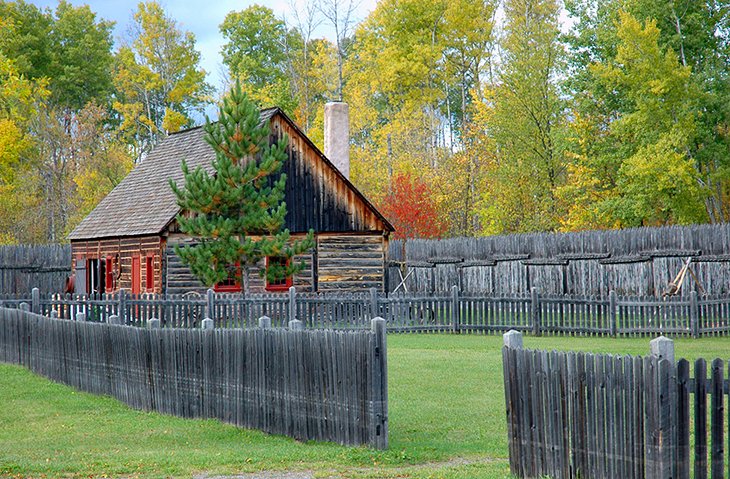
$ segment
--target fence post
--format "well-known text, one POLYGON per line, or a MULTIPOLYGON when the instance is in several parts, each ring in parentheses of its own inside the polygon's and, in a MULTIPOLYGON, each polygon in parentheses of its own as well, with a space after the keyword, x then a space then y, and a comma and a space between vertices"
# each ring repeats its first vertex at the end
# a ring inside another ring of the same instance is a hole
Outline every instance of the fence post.
POLYGON ((206 318, 202 320, 201 324, 201 328, 204 330, 213 330, 214 328, 214 321, 210 318, 206 318))
POLYGON ((52 309, 49 313, 49 318, 52 319, 58 319, 59 317, 58 311, 54 309, 52 309))
POLYGON ((691 333, 693 338, 697 338, 700 336, 699 313, 698 295, 696 291, 691 291, 690 296, 690 325, 691 333))
POLYGON ((288 325, 289 329, 295 331, 299 331, 304 330, 304 327, 303 322, 295 319, 290 321, 289 320, 288 325))
POLYGON ((160 320, 156 318, 152 318, 147 321, 147 327, 150 329, 159 329, 160 327, 160 320))
POLYGON ((523 349, 523 338, 522 334, 518 331, 514 330, 510 330, 503 335, 504 346, 508 348, 515 349, 523 349))
POLYGON ((211 318, 211 319, 215 318, 215 291, 212 289, 208 289, 206 293, 206 318, 211 318))
POLYGON ((40 314, 40 292, 38 288, 33 288, 31 294, 31 311, 36 314, 40 314))
POLYGON ((534 336, 540 336, 541 334, 540 316, 541 316, 539 301, 539 295, 538 288, 534 287, 531 290, 531 316, 533 331, 534 336))
POLYGON ((83 312, 77 312, 75 316, 75 320, 78 322, 85 322, 86 320, 86 314, 83 312))
POLYGON ((121 325, 120 319, 118 315, 110 315, 107 319, 107 323, 111 325, 121 325))
POLYGON ((378 293, 376 287, 370 287, 370 301, 371 317, 374 318, 379 316, 378 297, 378 293))
POLYGON ((610 290, 609 295, 609 311, 610 331, 610 335, 613 337, 617 337, 617 295, 614 290, 610 290))
POLYGON ((675 362, 674 349, 674 342, 670 339, 663 336, 660 336, 650 341, 650 345, 651 355, 657 357, 661 359, 667 359, 673 366, 675 362))
POLYGON ((452 332, 458 334, 460 333, 460 319, 459 296, 459 290, 458 286, 454 285, 451 290, 452 316, 452 332))
POLYGON ((30 305, 26 302, 21 302, 18 307, 21 311, 30 312, 30 305))
POLYGON ((677 383, 673 341, 663 336, 650 340, 651 356, 656 358, 656 362, 644 367, 645 383, 650 391, 646 396, 645 413, 646 429, 645 433, 646 441, 646 479, 660 479, 672 477, 672 472, 677 443, 676 431, 677 415, 676 393, 677 383))
POLYGON ((375 344, 374 356, 375 362, 372 366, 373 374, 372 392, 374 421, 372 423, 373 430, 370 431, 372 442, 377 449, 387 449, 388 445, 388 406, 387 402, 388 394, 387 363, 386 322, 382 317, 374 317, 371 322, 371 330, 375 336, 374 346, 375 344))
POLYGON ((289 309, 288 314, 289 321, 296 320, 296 288, 293 286, 291 286, 288 291, 289 296, 288 309, 289 309))
POLYGON ((127 299, 126 294, 126 289, 120 289, 118 293, 119 294, 118 301, 118 315, 122 323, 123 324, 127 324, 126 311, 126 303, 127 299))
POLYGON ((259 328, 264 329, 270 329, 271 327, 271 318, 267 316, 263 316, 259 318, 258 323, 259 328))

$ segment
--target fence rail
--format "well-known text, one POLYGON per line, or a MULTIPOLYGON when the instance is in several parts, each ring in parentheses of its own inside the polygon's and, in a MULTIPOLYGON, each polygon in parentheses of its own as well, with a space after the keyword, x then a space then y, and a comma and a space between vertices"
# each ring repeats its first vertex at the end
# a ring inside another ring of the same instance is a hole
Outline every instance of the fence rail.
POLYGON ((662 344, 651 356, 639 357, 584 353, 528 350, 521 348, 521 338, 517 332, 506 335, 503 359, 511 473, 517 477, 530 478, 538 477, 611 479, 617 477, 629 479, 695 479, 722 478, 730 465, 725 457, 725 430, 724 409, 729 403, 725 361, 714 359, 709 366, 705 359, 697 359, 694 364, 694 378, 690 377, 690 363, 684 358, 675 363, 670 339, 659 338, 651 343, 662 344))
MULTIPOLYGON (((279 329, 211 329, 141 328, 80 321, 55 320, 17 309, 0 308, 0 361, 22 365, 39 374, 87 392, 110 395, 138 409, 153 410, 188 418, 216 418, 239 426, 250 427, 303 440, 324 440, 350 445, 368 445, 378 448, 387 448, 387 376, 385 327, 383 319, 372 320, 372 331, 304 331, 279 329)), ((130 301, 132 308, 142 306, 130 301)))
POLYGON ((382 294, 373 289, 366 293, 340 293, 334 294, 300 293, 291 287, 288 294, 256 294, 247 296, 209 292, 205 295, 131 295, 125 292, 98 296, 41 294, 36 291, 31 295, 0 295, 0 306, 18 308, 25 302, 29 310, 45 316, 74 319, 81 313, 87 321, 106 322, 111 315, 119 316, 122 324, 144 326, 152 318, 160 319, 162 327, 197 328, 205 318, 213 319, 217 327, 247 328, 256 326, 259 317, 268 315, 274 326, 283 327, 292 319, 301 320, 308 329, 368 329, 372 317, 384 317, 391 332, 499 333, 512 329, 533 334, 625 336, 650 335, 701 336, 730 334, 730 297, 701 297, 694 292, 688 297, 657 298, 653 297, 623 297, 611 292, 607 298, 560 295, 543 295, 535 288, 527 295, 485 295, 460 292, 454 287, 450 294, 382 294))

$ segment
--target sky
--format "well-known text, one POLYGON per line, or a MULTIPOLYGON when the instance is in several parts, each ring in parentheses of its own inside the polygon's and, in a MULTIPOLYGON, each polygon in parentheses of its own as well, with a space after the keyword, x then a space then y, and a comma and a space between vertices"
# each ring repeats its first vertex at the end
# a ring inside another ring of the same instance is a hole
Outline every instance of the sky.
MULTIPOLYGON (((292 1, 298 2, 301 7, 304 0, 263 0, 257 2, 249 0, 177 0, 158 1, 183 30, 191 31, 195 35, 197 48, 201 53, 201 65, 208 74, 208 82, 216 88, 220 88, 222 83, 221 76, 222 62, 220 54, 223 38, 218 29, 228 12, 242 10, 253 4, 257 3, 271 8, 277 16, 292 16, 292 1)), ((139 0, 81 0, 71 0, 68 2, 76 6, 88 4, 98 17, 116 22, 114 33, 114 41, 118 44, 125 35, 139 0)), ((355 19, 358 22, 365 18, 375 7, 377 0, 360 0, 355 19)), ((44 8, 48 7, 55 9, 58 2, 54 0, 32 0, 28 2, 44 8)), ((315 37, 325 37, 333 39, 333 30, 323 25, 315 33, 315 37)))

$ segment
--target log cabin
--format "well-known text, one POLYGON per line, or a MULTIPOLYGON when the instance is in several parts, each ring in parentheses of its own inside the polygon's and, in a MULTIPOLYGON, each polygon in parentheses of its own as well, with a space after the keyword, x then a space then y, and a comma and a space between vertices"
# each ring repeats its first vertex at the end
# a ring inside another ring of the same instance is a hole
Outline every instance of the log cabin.
MULTIPOLYGON (((304 260, 306 268, 298 274, 270 285, 262 274, 251 274, 251 292, 284 291, 293 285, 301 292, 363 291, 371 287, 386 292, 386 267, 388 240, 393 227, 349 180, 348 112, 346 103, 332 103, 325 106, 325 150, 334 160, 328 159, 280 108, 272 108, 261 110, 261 121, 270 123, 271 143, 288 136, 287 157, 280 170, 287 175, 285 198, 287 213, 284 227, 289 229, 293 238, 303 237, 311 228, 315 233, 315 248, 295 260, 304 260)), ((161 141, 98 205, 70 234, 76 292, 89 294, 114 292, 122 288, 133 294, 148 293, 184 294, 190 292, 203 293, 207 288, 194 277, 175 252, 175 244, 194 243, 196 239, 181 233, 175 219, 180 210, 168 182, 170 178, 180 185, 184 184, 181 163, 184 158, 191 170, 199 166, 212 173, 213 149, 205 142, 203 127, 196 127, 172 134, 161 141)), ((214 286, 217 291, 236 292, 241 290, 240 281, 232 280, 214 286)), ((268 258, 257 266, 259 271, 276 258, 268 258)))

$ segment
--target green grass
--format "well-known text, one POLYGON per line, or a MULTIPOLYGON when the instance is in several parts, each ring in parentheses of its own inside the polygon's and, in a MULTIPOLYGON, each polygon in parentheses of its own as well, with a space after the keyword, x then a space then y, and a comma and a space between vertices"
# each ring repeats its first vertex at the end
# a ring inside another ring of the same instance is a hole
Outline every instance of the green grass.
MULTIPOLYGON (((237 428, 212 420, 187 420, 133 410, 111 398, 92 396, 46 380, 16 366, 0 365, 0 476, 46 477, 189 477, 197 473, 230 474, 269 470, 309 470, 319 477, 507 478, 508 470, 501 361, 501 336, 393 335, 388 337, 390 421, 390 449, 384 452, 319 443, 301 443, 290 439, 237 428)), ((541 338, 525 337, 525 347, 536 348, 635 354, 647 354, 649 339, 541 338)), ((677 340, 677 357, 725 357, 730 339, 677 340)))

